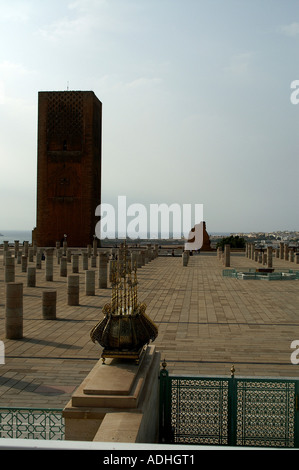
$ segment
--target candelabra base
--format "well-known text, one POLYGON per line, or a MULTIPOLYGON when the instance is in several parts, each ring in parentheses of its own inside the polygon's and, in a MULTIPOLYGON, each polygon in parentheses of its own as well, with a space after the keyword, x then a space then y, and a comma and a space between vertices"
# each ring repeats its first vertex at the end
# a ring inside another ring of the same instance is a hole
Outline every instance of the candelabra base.
POLYGON ((145 353, 147 346, 143 346, 138 350, 134 351, 134 350, 115 350, 104 348, 102 354, 101 353, 102 362, 105 363, 105 359, 108 358, 113 358, 129 360, 134 360, 136 364, 140 364, 139 363, 142 359, 145 353))

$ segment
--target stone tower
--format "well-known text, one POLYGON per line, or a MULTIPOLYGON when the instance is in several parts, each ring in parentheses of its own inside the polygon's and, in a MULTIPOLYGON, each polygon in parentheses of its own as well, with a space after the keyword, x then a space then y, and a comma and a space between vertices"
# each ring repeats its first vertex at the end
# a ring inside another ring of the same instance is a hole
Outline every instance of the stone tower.
POLYGON ((101 162, 102 140, 102 104, 92 91, 64 91, 60 92, 38 92, 38 146, 37 169, 37 220, 36 227, 33 232, 33 238, 39 246, 55 246, 56 241, 62 241, 66 234, 68 246, 84 247, 88 244, 92 244, 96 224, 95 209, 101 202, 101 162))

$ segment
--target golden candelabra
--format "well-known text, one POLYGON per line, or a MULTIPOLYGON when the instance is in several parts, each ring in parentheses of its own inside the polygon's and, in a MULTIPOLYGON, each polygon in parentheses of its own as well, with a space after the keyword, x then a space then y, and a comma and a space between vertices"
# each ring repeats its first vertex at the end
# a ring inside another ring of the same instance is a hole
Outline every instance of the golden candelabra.
POLYGON ((104 317, 91 331, 90 335, 93 342, 97 342, 104 348, 101 356, 104 362, 107 357, 113 358, 134 359, 138 362, 145 345, 152 341, 157 337, 158 331, 157 327, 145 313, 146 305, 138 302, 138 293, 137 266, 135 262, 133 266, 131 260, 127 260, 127 247, 125 243, 119 251, 119 256, 118 260, 113 260, 111 264, 111 302, 104 305, 103 310, 104 317))

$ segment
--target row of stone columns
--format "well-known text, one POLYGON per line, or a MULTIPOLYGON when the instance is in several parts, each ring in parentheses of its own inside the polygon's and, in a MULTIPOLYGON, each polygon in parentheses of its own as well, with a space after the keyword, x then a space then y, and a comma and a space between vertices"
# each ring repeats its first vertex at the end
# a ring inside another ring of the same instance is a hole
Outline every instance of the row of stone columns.
POLYGON ((295 252, 295 249, 291 248, 287 245, 281 242, 279 248, 275 249, 272 247, 267 247, 266 251, 263 251, 256 248, 254 243, 246 243, 245 255, 246 257, 269 267, 273 268, 273 258, 274 256, 279 259, 283 259, 287 261, 294 262, 299 265, 299 253, 295 252))
MULTIPOLYGON (((9 250, 4 250, 5 266, 6 300, 6 337, 9 339, 20 339, 23 335, 23 283, 15 282, 15 259, 19 259, 18 252, 13 258, 9 250)), ((120 256, 121 251, 115 250, 110 251, 113 258, 109 260, 109 254, 106 252, 97 253, 95 244, 93 245, 93 253, 90 246, 82 258, 83 262, 83 268, 85 272, 85 292, 86 296, 95 295, 95 278, 96 270, 88 270, 88 253, 92 259, 99 256, 99 266, 98 273, 99 277, 98 288, 108 288, 108 277, 111 282, 111 274, 113 270, 113 263, 117 263, 115 257, 120 256)), ((79 267, 79 254, 73 254, 71 259, 72 263, 72 273, 67 276, 67 263, 69 258, 66 256, 59 257, 60 271, 60 275, 67 277, 67 304, 71 306, 79 305, 80 282, 79 267)), ((33 257, 29 256, 29 249, 28 245, 21 258, 21 268, 22 272, 27 272, 27 287, 36 287, 36 268, 41 269, 41 262, 43 254, 41 250, 35 250, 36 260, 36 266, 28 266, 28 258, 33 263, 33 257)), ((48 289, 42 292, 42 313, 43 319, 48 320, 56 319, 56 311, 57 293, 55 289, 50 290, 48 289)), ((158 245, 156 245, 153 251, 150 246, 140 250, 132 250, 129 256, 133 264, 140 267, 158 256, 158 245)), ((53 281, 54 253, 54 248, 49 248, 45 250, 45 277, 46 281, 53 281)), ((67 254, 67 247, 64 246, 65 254, 67 254)))

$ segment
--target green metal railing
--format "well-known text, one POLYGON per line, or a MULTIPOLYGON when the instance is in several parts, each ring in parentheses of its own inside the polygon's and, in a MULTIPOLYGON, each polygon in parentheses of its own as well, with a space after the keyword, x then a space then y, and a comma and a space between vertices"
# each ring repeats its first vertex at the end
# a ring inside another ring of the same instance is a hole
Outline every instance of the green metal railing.
POLYGON ((62 410, 58 409, 44 409, 22 408, 0 408, 0 438, 40 439, 51 440, 64 440, 64 420, 62 414, 62 410))
POLYGON ((209 445, 294 448, 299 448, 298 411, 299 381, 290 379, 235 378, 233 374, 230 378, 192 377, 170 376, 165 368, 160 373, 160 443, 209 445))

